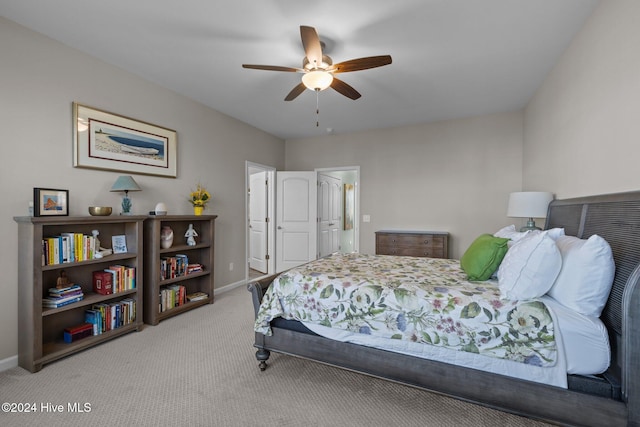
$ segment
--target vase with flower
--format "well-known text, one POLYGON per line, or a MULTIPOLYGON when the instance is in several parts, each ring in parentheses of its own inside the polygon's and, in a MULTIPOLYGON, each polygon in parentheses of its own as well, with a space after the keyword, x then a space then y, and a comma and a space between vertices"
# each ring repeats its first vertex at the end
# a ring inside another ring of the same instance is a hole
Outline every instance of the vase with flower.
POLYGON ((194 214, 198 216, 202 214, 207 202, 211 199, 211 194, 200 184, 198 184, 195 191, 191 192, 189 200, 194 208, 194 214))

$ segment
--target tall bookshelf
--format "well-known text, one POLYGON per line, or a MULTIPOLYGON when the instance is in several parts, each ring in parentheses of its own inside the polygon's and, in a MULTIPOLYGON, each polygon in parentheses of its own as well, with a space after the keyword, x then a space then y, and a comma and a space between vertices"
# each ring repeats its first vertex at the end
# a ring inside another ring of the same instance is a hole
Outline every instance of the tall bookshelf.
POLYGON ((156 325, 163 320, 200 306, 213 303, 214 281, 214 258, 215 224, 216 215, 165 215, 161 216, 150 216, 144 222, 144 245, 145 249, 144 272, 145 307, 144 316, 144 322, 151 325, 156 325), (176 255, 188 257, 188 264, 201 264, 203 268, 199 271, 174 277, 162 276, 162 265, 163 259, 173 259, 176 255), (206 298, 191 302, 185 300, 184 304, 174 306, 170 308, 163 304, 162 291, 177 286, 184 286, 185 293, 190 295, 199 292, 206 294, 206 298), (170 227, 173 232, 173 244, 168 248, 161 248, 161 232, 163 227, 170 227), (198 234, 195 246, 188 246, 185 235, 191 223, 198 234))
POLYGON ((143 299, 142 294, 143 273, 142 254, 144 216, 120 216, 98 217, 86 216, 72 217, 62 216, 58 217, 15 217, 18 227, 18 240, 19 360, 19 365, 32 372, 38 371, 46 364, 130 332, 140 330, 142 326, 143 299), (120 235, 126 236, 127 252, 109 255, 102 258, 54 264, 46 264, 44 257, 43 239, 69 233, 92 234, 92 230, 98 230, 101 246, 111 248, 111 236, 120 235), (136 316, 132 322, 104 332, 67 343, 63 340, 64 330, 85 322, 85 310, 92 308, 95 304, 115 304, 125 299, 135 301, 136 316), (136 268, 135 288, 107 295, 93 293, 93 272, 106 269, 116 264, 136 268), (43 299, 48 296, 50 288, 55 288, 58 279, 64 272, 70 283, 80 284, 84 295, 82 300, 57 308, 43 308, 43 299))

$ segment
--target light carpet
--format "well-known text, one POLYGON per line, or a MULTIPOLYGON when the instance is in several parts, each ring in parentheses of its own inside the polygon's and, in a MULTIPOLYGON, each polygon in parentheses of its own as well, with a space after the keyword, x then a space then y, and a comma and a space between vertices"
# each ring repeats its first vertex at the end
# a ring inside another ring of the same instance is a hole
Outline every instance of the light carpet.
POLYGON ((260 372, 253 347, 253 312, 250 295, 243 286, 216 296, 215 302, 116 339, 45 366, 40 372, 33 374, 19 367, 0 373, 0 402, 27 404, 37 411, 28 413, 0 413, 0 426, 52 426, 121 425, 156 426, 386 426, 543 426, 547 424, 394 383, 292 357, 272 353, 267 370, 260 372), (74 405, 85 412, 72 412, 74 405))

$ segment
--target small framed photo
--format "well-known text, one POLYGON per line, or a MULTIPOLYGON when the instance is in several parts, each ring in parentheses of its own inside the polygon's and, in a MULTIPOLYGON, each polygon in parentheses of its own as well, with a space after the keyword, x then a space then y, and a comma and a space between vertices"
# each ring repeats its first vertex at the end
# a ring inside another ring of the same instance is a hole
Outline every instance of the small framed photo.
POLYGON ((34 216, 38 217, 43 216, 69 216, 69 191, 67 190, 39 188, 34 188, 34 216))
POLYGON ((127 253, 126 236, 124 235, 115 235, 113 236, 112 237, 112 249, 114 254, 123 253, 127 253))

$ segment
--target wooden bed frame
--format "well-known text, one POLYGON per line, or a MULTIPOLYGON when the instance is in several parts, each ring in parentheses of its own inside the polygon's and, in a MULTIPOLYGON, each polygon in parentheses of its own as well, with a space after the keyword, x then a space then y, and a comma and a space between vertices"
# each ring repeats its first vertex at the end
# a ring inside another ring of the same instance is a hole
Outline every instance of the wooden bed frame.
MULTIPOLYGON (((568 425, 605 426, 640 426, 640 284, 640 191, 553 201, 550 205, 545 228, 564 227, 566 234, 586 238, 596 233, 606 239, 612 247, 616 266, 613 288, 601 317, 609 331, 612 352, 611 365, 606 373, 599 377, 568 376, 569 390, 561 388, 376 349, 332 340, 313 334, 297 322, 276 319, 272 324, 273 336, 255 335, 256 356, 263 371, 271 351, 303 358, 397 382, 528 417, 568 425)), ((256 314, 264 293, 275 276, 248 284, 256 314)))

